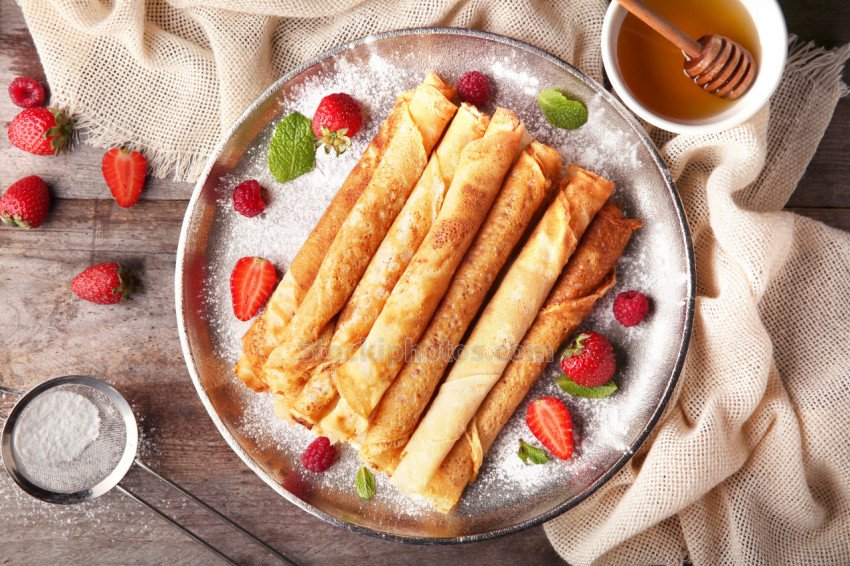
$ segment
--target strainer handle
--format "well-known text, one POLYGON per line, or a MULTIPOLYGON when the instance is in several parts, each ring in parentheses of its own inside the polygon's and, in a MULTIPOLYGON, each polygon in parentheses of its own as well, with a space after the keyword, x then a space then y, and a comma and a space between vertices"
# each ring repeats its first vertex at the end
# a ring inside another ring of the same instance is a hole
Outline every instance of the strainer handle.
POLYGON ((129 489, 119 484, 117 484, 116 489, 143 505, 179 529, 184 533, 230 564, 236 565, 238 563, 201 537, 158 509, 158 508, 143 498, 129 489))
MULTIPOLYGON (((297 565, 296 563, 263 541, 246 529, 194 495, 178 484, 162 476, 143 463, 140 459, 136 458, 134 462, 137 466, 179 492, 255 542, 280 561, 287 564, 297 565)), ((235 561, 195 533, 165 514, 148 502, 119 484, 117 487, 132 498, 144 505, 165 519, 205 547, 233 565, 235 561)))

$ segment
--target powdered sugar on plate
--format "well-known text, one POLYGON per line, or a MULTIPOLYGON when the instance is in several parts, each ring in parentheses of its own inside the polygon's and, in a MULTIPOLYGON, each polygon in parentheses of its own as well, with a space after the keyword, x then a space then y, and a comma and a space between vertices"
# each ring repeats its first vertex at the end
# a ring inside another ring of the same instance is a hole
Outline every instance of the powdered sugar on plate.
MULTIPOLYGON (((374 55, 368 60, 369 76, 378 78, 374 84, 364 80, 363 70, 344 58, 336 61, 335 82, 327 84, 326 75, 310 76, 281 103, 281 117, 295 111, 311 117, 322 97, 332 92, 347 92, 360 101, 364 116, 364 127, 352 140, 352 146, 341 156, 318 151, 314 170, 282 186, 274 180, 267 166, 267 147, 277 121, 271 121, 260 136, 264 143, 255 144, 246 151, 239 166, 220 178, 215 191, 219 214, 216 218, 217 227, 209 244, 222 259, 232 260, 231 267, 240 256, 262 256, 277 265, 281 274, 285 271, 334 195, 356 163, 388 113, 400 91, 398 85, 416 86, 418 77, 398 71, 379 56, 374 55), (247 178, 257 179, 269 191, 270 200, 264 213, 255 218, 245 218, 232 210, 232 189, 247 178)), ((211 309, 201 315, 213 315, 209 326, 216 335, 214 341, 218 348, 217 354, 228 361, 235 361, 240 351, 240 338, 251 324, 237 321, 227 309, 211 309)), ((204 283, 204 292, 210 304, 229 304, 229 269, 213 269, 204 283)))
POLYGON ((392 49, 382 47, 382 41, 359 44, 302 72, 278 90, 276 116, 243 148, 234 143, 224 149, 231 161, 222 175, 208 179, 205 190, 214 200, 213 224, 203 248, 207 252, 201 305, 196 315, 205 321, 213 354, 225 369, 215 383, 224 383, 242 411, 232 425, 263 450, 273 450, 291 471, 286 489, 297 495, 301 486, 309 486, 309 502, 315 506, 342 509, 343 519, 394 532, 434 532, 433 525, 445 521, 424 503, 402 495, 379 473, 377 497, 365 504, 354 495, 354 478, 360 463, 352 446, 341 446, 337 463, 323 475, 304 471, 296 459, 313 438, 312 432, 273 416, 271 395, 250 393, 228 372, 241 350, 240 339, 249 326, 233 317, 229 292, 229 274, 240 256, 266 256, 284 273, 306 237, 384 119, 398 94, 415 86, 430 68, 451 81, 472 67, 489 75, 494 85, 494 104, 516 111, 533 137, 558 149, 563 159, 604 175, 617 183, 615 198, 628 214, 646 221, 619 264, 617 285, 599 303, 584 327, 607 334, 618 354, 618 393, 607 399, 573 399, 556 386, 557 365, 552 363, 499 436, 487 456, 477 482, 470 487, 450 520, 464 521, 462 532, 485 532, 507 516, 516 522, 549 510, 554 499, 563 502, 581 494, 629 451, 657 408, 679 348, 669 337, 681 331, 687 300, 688 273, 680 228, 672 201, 650 149, 606 98, 575 76, 542 58, 535 58, 516 48, 494 42, 477 43, 473 58, 459 35, 450 37, 437 49, 425 39, 406 37, 392 49), (353 147, 340 157, 319 152, 315 170, 283 186, 273 181, 267 166, 267 144, 277 120, 294 110, 311 117, 321 97, 333 92, 347 92, 362 103, 366 117, 363 130, 353 138, 353 147), (523 422, 528 401, 546 394, 562 398, 572 412, 577 442, 575 456, 568 462, 553 460, 544 465, 526 465, 516 456, 520 438, 539 445, 523 422), (589 123, 571 132, 549 126, 536 104, 537 93, 546 88, 558 88, 588 105, 589 123), (653 299, 653 309, 643 325, 626 330, 611 317, 611 304, 618 291, 639 288, 653 299), (231 189, 247 178, 256 178, 271 192, 270 204, 261 216, 247 219, 232 210, 231 189))

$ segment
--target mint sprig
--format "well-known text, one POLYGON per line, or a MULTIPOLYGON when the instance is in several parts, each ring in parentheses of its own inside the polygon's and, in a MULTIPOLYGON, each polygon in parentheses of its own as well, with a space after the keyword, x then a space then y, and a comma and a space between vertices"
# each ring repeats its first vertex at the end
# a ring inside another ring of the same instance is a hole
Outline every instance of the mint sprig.
POLYGON ((580 385, 571 380, 567 375, 562 375, 556 381, 557 385, 568 394, 576 397, 585 398, 604 398, 613 394, 617 389, 616 383, 612 380, 605 384, 594 387, 588 387, 580 385))
POLYGON ((358 495, 362 500, 367 501, 371 499, 375 494, 376 490, 375 477, 373 473, 365 466, 361 466, 358 471, 355 478, 355 488, 358 495))
POLYGON ((276 127, 270 142, 268 162, 271 173, 278 182, 285 183, 313 170, 315 163, 314 137, 310 120, 298 112, 293 112, 280 121, 276 127))
POLYGON ((556 89, 546 89, 539 94, 538 99, 538 104, 548 122, 554 126, 564 129, 577 129, 586 123, 588 119, 588 112, 586 106, 580 102, 569 98, 563 93, 556 89))
POLYGON ((517 453, 518 457, 526 464, 544 464, 548 462, 548 458, 545 452, 541 449, 527 443, 524 440, 520 439, 520 447, 517 453))

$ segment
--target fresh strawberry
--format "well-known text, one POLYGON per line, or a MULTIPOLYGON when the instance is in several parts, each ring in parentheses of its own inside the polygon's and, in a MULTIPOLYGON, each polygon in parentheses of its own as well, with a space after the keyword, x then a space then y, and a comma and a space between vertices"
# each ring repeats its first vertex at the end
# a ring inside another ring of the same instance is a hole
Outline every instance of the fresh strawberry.
POLYGON ((460 77, 457 82, 457 90, 459 98, 463 101, 474 105, 478 107, 482 107, 489 101, 490 95, 490 84, 487 76, 477 71, 469 71, 460 77))
POLYGON ((553 455, 562 460, 569 460, 572 456, 574 447, 572 425, 570 414, 563 402, 553 397, 546 397, 537 399, 529 404, 526 417, 526 423, 533 434, 553 455))
POLYGON ((577 336, 573 344, 564 351, 560 363, 561 368, 568 378, 574 382, 585 387, 594 387, 602 385, 610 381, 617 369, 612 346, 604 336, 594 332, 586 332, 577 336))
POLYGON ((322 98, 316 110, 312 122, 313 132, 317 138, 316 147, 324 146, 325 153, 329 153, 333 148, 337 155, 344 153, 351 144, 351 138, 359 131, 362 125, 362 115, 360 107, 356 100, 348 94, 342 93, 335 93, 322 98))
POLYGON ((648 312, 649 308, 649 302, 647 298, 643 293, 634 290, 630 290, 621 293, 617 296, 613 304, 613 313, 615 318, 625 327, 631 327, 637 325, 644 319, 648 312))
POLYGON ((4 223, 13 227, 29 229, 39 227, 46 217, 50 202, 50 197, 46 184, 39 176, 33 175, 19 180, 10 186, 0 199, 0 219, 4 223))
POLYGON ((268 260, 258 257, 242 257, 236 264, 231 275, 230 283, 234 314, 239 320, 246 321, 253 317, 267 300, 273 289, 277 278, 275 268, 268 260))
POLYGON ((105 180, 115 200, 121 207, 128 208, 136 204, 139 199, 145 181, 146 169, 146 161, 143 155, 138 152, 128 150, 121 148, 112 148, 105 153, 102 160, 102 172, 105 180))
POLYGON ((135 288, 134 281, 128 270, 115 261, 91 266, 75 277, 71 284, 72 291, 81 299, 99 304, 115 304, 129 299, 135 288))
POLYGON ((66 148, 69 142, 73 126, 73 120, 69 119, 59 110, 41 107, 26 108, 12 120, 8 127, 7 133, 9 141, 15 146, 28 152, 38 155, 54 155, 66 148))
POLYGON ((263 212, 266 206, 263 188, 256 179, 249 179, 236 186, 233 193, 233 202, 234 210, 246 217, 253 217, 263 212))
POLYGON ((17 106, 24 108, 28 108, 41 106, 45 99, 45 91, 43 87, 37 80, 27 77, 16 77, 10 84, 8 88, 9 95, 13 103, 17 106))

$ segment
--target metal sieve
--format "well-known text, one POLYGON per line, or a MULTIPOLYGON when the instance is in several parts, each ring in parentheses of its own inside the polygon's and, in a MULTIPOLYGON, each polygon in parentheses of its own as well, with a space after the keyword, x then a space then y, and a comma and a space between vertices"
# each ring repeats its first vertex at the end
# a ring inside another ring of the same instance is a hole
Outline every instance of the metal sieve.
POLYGON ((138 434, 137 422, 130 406, 120 393, 100 379, 84 376, 64 376, 48 380, 23 394, 4 387, 2 392, 20 397, 11 410, 3 428, 0 449, 4 466, 15 483, 27 493, 48 503, 71 504, 94 499, 115 488, 147 507, 212 552, 231 564, 236 564, 235 560, 194 532, 190 530, 120 483, 133 464, 190 499, 262 547, 274 557, 285 563, 294 564, 291 560, 230 519, 175 483, 159 475, 137 458, 138 434), (28 437, 18 433, 25 427, 38 425, 34 421, 38 416, 36 400, 44 400, 47 392, 66 391, 81 396, 97 409, 100 424, 97 436, 70 461, 49 462, 33 457, 35 446, 28 446, 28 437))

